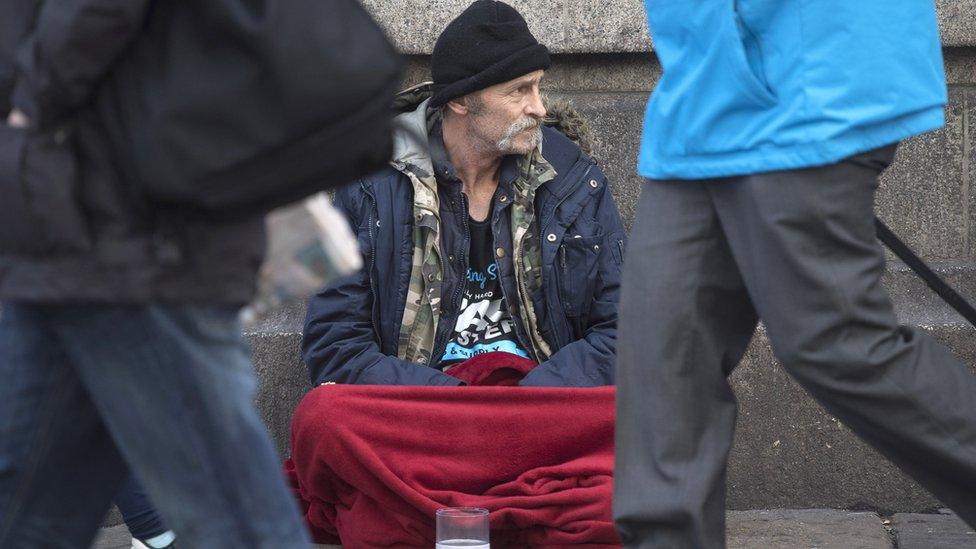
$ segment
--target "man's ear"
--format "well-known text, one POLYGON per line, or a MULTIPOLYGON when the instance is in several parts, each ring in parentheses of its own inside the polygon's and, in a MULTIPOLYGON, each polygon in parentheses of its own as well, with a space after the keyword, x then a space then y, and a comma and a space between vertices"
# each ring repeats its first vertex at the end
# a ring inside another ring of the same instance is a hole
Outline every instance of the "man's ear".
POLYGON ((468 95, 448 101, 445 106, 453 113, 460 115, 465 115, 469 113, 470 109, 468 102, 468 95))

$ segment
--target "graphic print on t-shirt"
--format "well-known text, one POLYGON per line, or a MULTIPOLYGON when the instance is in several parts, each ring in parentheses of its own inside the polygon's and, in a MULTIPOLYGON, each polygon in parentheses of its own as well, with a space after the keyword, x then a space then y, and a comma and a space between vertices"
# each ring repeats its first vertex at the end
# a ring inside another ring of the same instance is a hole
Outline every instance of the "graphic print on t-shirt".
POLYGON ((452 337, 446 347, 441 363, 446 367, 479 354, 498 351, 510 353, 529 358, 528 354, 519 344, 513 321, 502 293, 492 250, 493 244, 489 224, 471 222, 471 243, 470 264, 459 314, 452 337))

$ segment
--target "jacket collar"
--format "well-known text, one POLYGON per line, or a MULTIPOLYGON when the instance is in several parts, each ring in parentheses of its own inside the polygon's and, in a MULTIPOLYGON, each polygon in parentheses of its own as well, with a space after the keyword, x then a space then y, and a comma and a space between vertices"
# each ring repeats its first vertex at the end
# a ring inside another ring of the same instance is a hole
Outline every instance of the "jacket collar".
MULTIPOLYGON (((429 84, 421 84, 398 94, 399 108, 411 108, 411 102, 423 98, 414 108, 396 116, 393 121, 394 143, 391 165, 399 171, 421 182, 436 194, 436 181, 430 143, 430 129, 434 113, 428 113, 429 98, 429 84)), ((544 139, 531 154, 517 157, 516 168, 519 176, 515 178, 516 183, 528 186, 527 190, 534 194, 538 187, 554 179, 557 174, 555 169, 542 154, 544 139)), ((555 130, 543 130, 547 133, 555 130)))

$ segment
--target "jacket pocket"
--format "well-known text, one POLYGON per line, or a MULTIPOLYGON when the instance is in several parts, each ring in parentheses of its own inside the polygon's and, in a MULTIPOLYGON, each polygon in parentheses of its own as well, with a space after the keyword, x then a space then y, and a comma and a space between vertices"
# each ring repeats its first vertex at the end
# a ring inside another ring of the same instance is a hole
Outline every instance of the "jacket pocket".
POLYGON ((723 15, 723 35, 725 39, 725 49, 729 55, 729 63, 744 91, 760 104, 769 105, 776 103, 777 98, 769 86, 766 78, 764 61, 759 37, 752 31, 743 18, 738 8, 739 0, 735 0, 723 15))
POLYGON ((92 241, 78 198, 78 170, 72 130, 63 128, 58 130, 39 133, 0 124, 0 230, 0 253, 22 255, 39 255, 53 253, 91 251, 92 241))
MULTIPOLYGON (((759 43, 764 34, 752 32, 745 24, 740 29, 737 2, 746 0, 713 0, 694 2, 683 0, 648 0, 648 16, 655 45, 664 73, 652 97, 649 112, 656 129, 648 144, 664 157, 679 157, 726 154, 752 149, 764 139, 768 123, 779 100, 766 83, 759 43), (755 71, 749 60, 751 55, 756 66, 755 71)), ((755 13, 745 12, 744 24, 756 18, 755 13)), ((762 0, 764 6, 773 0, 762 0)))
POLYGON ((558 259, 560 275, 560 301, 577 337, 586 323, 586 314, 593 296, 598 267, 598 260, 604 240, 603 232, 591 236, 567 235, 558 251, 558 259))

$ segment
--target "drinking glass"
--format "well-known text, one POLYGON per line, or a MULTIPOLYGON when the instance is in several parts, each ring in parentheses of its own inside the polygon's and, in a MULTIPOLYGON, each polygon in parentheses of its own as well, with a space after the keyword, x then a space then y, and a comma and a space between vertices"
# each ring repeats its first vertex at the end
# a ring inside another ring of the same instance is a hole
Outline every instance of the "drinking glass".
POLYGON ((436 549, 489 549, 489 511, 483 508, 463 507, 456 508, 444 508, 436 510, 436 549))

